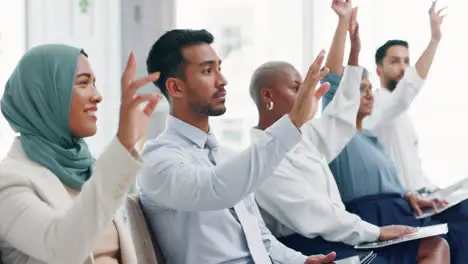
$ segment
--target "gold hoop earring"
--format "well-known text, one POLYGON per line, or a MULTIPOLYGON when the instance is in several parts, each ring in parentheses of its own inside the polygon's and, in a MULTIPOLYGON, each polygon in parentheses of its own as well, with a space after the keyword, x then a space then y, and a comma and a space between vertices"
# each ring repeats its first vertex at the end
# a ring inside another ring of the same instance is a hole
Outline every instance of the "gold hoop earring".
POLYGON ((273 101, 270 101, 267 105, 267 110, 269 111, 273 110, 274 106, 274 105, 273 101))

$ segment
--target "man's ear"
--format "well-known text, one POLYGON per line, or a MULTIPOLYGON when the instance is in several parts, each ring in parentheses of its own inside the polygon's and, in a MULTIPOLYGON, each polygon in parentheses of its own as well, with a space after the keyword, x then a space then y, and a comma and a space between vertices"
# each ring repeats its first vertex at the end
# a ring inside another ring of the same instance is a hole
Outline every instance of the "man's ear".
POLYGON ((377 64, 376 69, 377 74, 380 78, 382 74, 383 69, 382 71, 382 65, 381 64, 377 64))
POLYGON ((166 88, 169 95, 173 98, 182 98, 185 92, 185 86, 181 81, 176 78, 171 77, 166 79, 166 88))

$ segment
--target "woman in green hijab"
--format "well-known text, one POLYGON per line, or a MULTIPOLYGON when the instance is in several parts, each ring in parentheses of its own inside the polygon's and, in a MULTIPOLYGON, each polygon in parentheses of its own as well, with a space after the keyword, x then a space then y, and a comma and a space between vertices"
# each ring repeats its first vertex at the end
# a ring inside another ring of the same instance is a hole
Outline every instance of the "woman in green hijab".
POLYGON ((14 131, 19 134, 6 158, 0 164, 0 251, 4 263, 61 263, 115 263, 136 264, 136 258, 131 240, 115 216, 141 166, 139 156, 134 150, 134 145, 145 133, 149 119, 160 97, 155 94, 135 95, 138 88, 157 79, 159 74, 149 75, 142 79, 134 80, 136 65, 134 54, 130 54, 121 82, 122 92, 118 133, 97 161, 92 157, 83 138, 96 134, 97 108, 102 99, 95 85, 96 79, 83 50, 64 45, 50 44, 36 47, 25 53, 7 82, 1 104, 2 113, 14 131), (146 102, 146 107, 140 111, 139 105, 146 102))

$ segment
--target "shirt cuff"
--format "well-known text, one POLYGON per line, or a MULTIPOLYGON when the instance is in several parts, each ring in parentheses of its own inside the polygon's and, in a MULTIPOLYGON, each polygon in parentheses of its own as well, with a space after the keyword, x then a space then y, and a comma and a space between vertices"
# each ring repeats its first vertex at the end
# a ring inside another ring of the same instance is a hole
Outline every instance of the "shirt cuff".
POLYGON ((362 220, 360 223, 360 226, 363 231, 363 237, 361 242, 372 242, 377 241, 380 235, 380 229, 379 227, 362 220))
POLYGON ((279 141, 281 146, 288 151, 293 148, 296 144, 300 142, 302 138, 302 135, 300 131, 292 122, 288 115, 286 114, 267 129, 265 131, 279 141))

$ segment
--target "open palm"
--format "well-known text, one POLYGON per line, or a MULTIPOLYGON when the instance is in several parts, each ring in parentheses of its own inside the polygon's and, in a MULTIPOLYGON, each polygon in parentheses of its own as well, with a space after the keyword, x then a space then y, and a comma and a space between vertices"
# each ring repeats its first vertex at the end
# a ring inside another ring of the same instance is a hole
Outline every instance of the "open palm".
POLYGON ((321 68, 325 55, 325 51, 322 50, 314 61, 309 68, 305 78, 300 87, 296 96, 296 100, 292 110, 291 111, 290 116, 293 121, 297 127, 299 127, 306 122, 310 120, 314 117, 317 112, 320 99, 328 90, 330 86, 328 82, 321 85, 317 90, 316 87, 320 81, 329 72, 328 68, 324 68, 321 72, 321 68))
POLYGON ((431 6, 430 10, 429 11, 430 21, 431 31, 431 35, 433 40, 440 41, 442 33, 441 32, 441 26, 446 15, 441 15, 441 13, 447 8, 445 7, 437 11, 436 10, 437 1, 434 1, 431 6))

